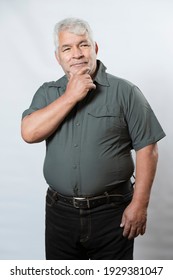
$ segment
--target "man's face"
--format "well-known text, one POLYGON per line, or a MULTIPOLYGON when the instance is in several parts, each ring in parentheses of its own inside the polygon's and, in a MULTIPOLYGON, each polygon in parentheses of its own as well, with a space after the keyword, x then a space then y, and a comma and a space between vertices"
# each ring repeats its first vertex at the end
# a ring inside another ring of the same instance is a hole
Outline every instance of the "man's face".
POLYGON ((56 52, 56 57, 59 63, 63 69, 66 75, 69 77, 69 73, 75 74, 75 73, 81 69, 86 66, 90 68, 89 74, 92 76, 94 73, 96 69, 96 58, 98 49, 96 44, 93 44, 90 39, 89 39, 87 34, 85 35, 77 35, 73 33, 71 33, 67 31, 64 31, 59 33, 59 46, 57 51, 56 52))

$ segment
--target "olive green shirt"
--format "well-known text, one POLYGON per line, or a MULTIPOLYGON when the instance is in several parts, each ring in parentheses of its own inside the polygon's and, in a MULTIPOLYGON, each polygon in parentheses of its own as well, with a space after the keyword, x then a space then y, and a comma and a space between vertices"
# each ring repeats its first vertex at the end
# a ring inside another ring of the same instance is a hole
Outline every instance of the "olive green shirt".
MULTIPOLYGON (((150 106, 138 87, 127 81, 106 73, 106 67, 98 60, 98 69, 94 81, 96 89, 89 92, 87 96, 74 107, 58 128, 55 133, 46 140, 46 155, 44 165, 44 175, 47 183, 60 193, 66 195, 78 196, 95 195, 102 192, 111 190, 117 184, 129 180, 135 170, 131 153, 132 148, 136 151, 146 146, 156 142, 165 136, 165 135, 159 123, 150 106)), ((64 76, 55 82, 44 83, 37 91, 28 110, 24 111, 23 117, 46 106, 58 98, 65 92, 68 81, 66 76, 64 76)))

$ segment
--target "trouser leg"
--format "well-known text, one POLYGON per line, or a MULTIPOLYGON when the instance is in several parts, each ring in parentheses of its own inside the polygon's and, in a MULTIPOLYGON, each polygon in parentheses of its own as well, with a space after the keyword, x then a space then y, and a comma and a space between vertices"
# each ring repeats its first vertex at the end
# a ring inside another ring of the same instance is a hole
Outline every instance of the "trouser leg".
POLYGON ((90 258, 90 259, 105 260, 133 260, 133 254, 134 240, 129 240, 123 236, 123 229, 120 227, 122 215, 125 208, 127 207, 128 203, 119 204, 115 203, 111 203, 98 207, 94 209, 90 212, 90 227, 91 231, 87 241, 86 239, 82 244, 86 249, 90 258))
POLYGON ((50 205, 50 200, 47 196, 46 211, 46 230, 45 234, 46 248, 46 260, 71 260, 84 259, 88 259, 86 252, 83 247, 80 243, 80 221, 79 210, 72 207, 67 206, 60 203, 55 203, 52 205, 50 205))

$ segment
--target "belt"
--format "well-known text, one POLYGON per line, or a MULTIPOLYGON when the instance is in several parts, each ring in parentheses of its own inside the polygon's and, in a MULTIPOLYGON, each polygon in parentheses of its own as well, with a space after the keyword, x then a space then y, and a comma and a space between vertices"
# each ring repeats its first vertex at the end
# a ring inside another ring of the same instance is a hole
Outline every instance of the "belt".
POLYGON ((91 197, 77 197, 65 196, 57 192, 50 187, 48 189, 48 194, 53 200, 62 202, 66 204, 75 207, 73 208, 88 209, 93 208, 101 205, 113 202, 122 202, 131 199, 133 193, 132 189, 133 190, 131 182, 126 183, 128 182, 120 184, 122 188, 123 189, 117 188, 110 192, 106 192, 100 195, 91 197), (124 192, 126 188, 126 193, 124 193, 124 192))

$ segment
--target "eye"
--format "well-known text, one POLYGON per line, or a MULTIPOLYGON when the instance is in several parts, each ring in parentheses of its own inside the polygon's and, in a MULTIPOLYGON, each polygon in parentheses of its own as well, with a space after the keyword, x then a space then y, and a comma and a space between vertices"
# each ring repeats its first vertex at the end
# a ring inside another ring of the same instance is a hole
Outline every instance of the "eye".
POLYGON ((87 43, 83 43, 79 46, 82 47, 88 47, 91 46, 87 43))
POLYGON ((66 48, 62 51, 65 52, 70 50, 70 48, 66 48))
POLYGON ((65 52, 70 51, 70 47, 67 47, 63 48, 62 52, 65 52))

